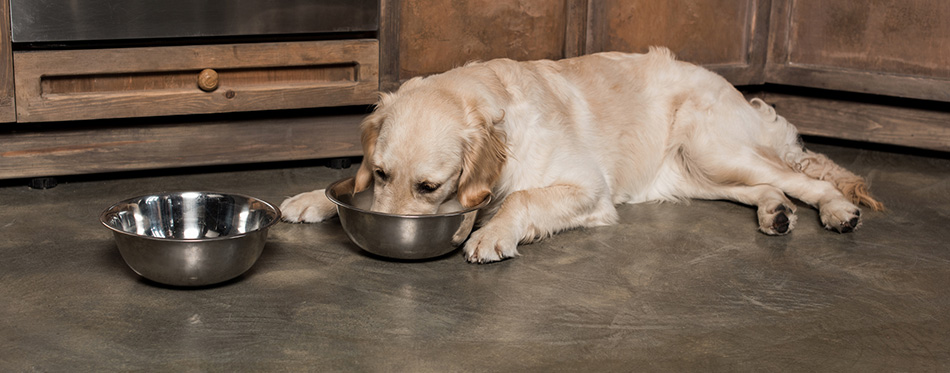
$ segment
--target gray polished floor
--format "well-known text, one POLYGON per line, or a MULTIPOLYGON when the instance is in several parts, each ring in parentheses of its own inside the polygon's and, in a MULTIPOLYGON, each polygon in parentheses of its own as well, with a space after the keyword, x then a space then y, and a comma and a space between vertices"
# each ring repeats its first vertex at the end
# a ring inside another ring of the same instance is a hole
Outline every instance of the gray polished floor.
POLYGON ((10 184, 0 189, 0 365, 2 371, 427 371, 949 371, 950 363, 950 159, 865 150, 829 145, 814 145, 841 164, 869 178, 873 193, 888 205, 889 212, 864 211, 864 226, 853 234, 837 234, 820 228, 816 211, 800 205, 797 230, 785 237, 768 237, 756 231, 755 210, 731 202, 697 201, 687 204, 649 204, 621 206, 619 226, 568 231, 522 249, 520 258, 489 265, 468 265, 458 252, 426 262, 390 262, 366 255, 348 242, 337 221, 311 225, 275 225, 262 257, 247 274, 221 286, 187 290, 162 287, 138 278, 122 261, 107 230, 97 222, 97 214, 117 200, 157 191, 193 189, 244 193, 277 203, 287 196, 320 187, 355 171, 312 167, 235 171, 72 181, 44 191, 10 184))

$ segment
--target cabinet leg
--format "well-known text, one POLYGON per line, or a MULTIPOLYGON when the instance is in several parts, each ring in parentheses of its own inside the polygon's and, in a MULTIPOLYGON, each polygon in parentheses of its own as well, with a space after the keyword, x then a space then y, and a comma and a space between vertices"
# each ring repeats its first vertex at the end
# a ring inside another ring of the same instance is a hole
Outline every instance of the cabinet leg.
POLYGON ((29 180, 28 185, 31 189, 49 189, 54 187, 58 185, 57 179, 53 177, 40 177, 34 178, 29 180))
POLYGON ((336 159, 331 159, 327 161, 327 167, 334 169, 345 169, 349 168, 352 164, 352 159, 348 158, 334 158, 336 159))

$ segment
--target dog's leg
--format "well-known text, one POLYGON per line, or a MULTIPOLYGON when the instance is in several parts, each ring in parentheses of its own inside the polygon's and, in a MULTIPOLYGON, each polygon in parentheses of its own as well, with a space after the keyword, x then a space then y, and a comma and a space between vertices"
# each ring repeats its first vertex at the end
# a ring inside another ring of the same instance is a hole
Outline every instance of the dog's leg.
MULTIPOLYGON (((773 155, 789 168, 770 166, 759 164, 752 172, 765 172, 772 178, 767 182, 780 188, 787 194, 820 209, 820 220, 825 228, 842 233, 853 231, 860 225, 860 211, 856 204, 862 203, 876 210, 882 210, 884 205, 871 197, 864 179, 839 166, 823 155, 804 150, 800 144, 796 129, 762 100, 754 99, 748 104, 757 111, 762 122, 761 128, 772 137, 767 146, 775 151, 773 155)), ((763 155, 768 156, 768 152, 762 152, 763 155)))
POLYGON ((860 217, 860 209, 840 192, 831 182, 814 179, 804 174, 789 171, 784 176, 774 180, 772 184, 782 189, 785 193, 819 209, 821 221, 825 228, 842 233, 851 232, 861 224, 860 217))
POLYGON ((761 184, 749 186, 719 186, 709 187, 692 194, 691 198, 712 199, 726 199, 753 206, 757 206, 757 213, 760 231, 770 235, 783 235, 789 233, 794 227, 797 221, 796 207, 781 190, 773 186, 761 184))
POLYGON ((592 226, 614 224, 617 219, 617 212, 609 199, 601 198, 589 189, 575 185, 561 185, 518 191, 507 196, 498 211, 484 226, 472 233, 464 247, 466 259, 474 263, 486 263, 500 260, 518 255, 517 246, 519 242, 525 243, 549 236, 559 231, 582 226, 592 226))
POLYGON ((280 208, 283 220, 295 223, 301 222, 310 223, 321 222, 334 216, 337 212, 335 204, 326 197, 325 189, 302 193, 287 199, 281 203, 280 208))
POLYGON ((731 182, 749 186, 760 185, 765 185, 777 188, 786 194, 819 209, 821 221, 825 228, 842 233, 853 231, 860 225, 860 209, 847 198, 829 181, 815 179, 803 173, 751 158, 747 158, 742 161, 732 163, 733 169, 732 174, 742 174, 742 177, 732 179, 724 177, 712 177, 722 185, 727 185, 731 182))

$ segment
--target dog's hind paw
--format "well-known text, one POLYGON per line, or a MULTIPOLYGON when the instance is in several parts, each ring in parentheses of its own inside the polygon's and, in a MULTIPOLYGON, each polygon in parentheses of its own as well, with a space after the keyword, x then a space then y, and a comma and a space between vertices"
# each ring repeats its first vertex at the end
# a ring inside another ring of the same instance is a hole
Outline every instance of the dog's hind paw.
POLYGON ((779 204, 772 208, 762 208, 758 211, 759 221, 759 230, 769 235, 784 235, 789 233, 794 227, 797 220, 797 215, 795 214, 794 207, 787 206, 786 204, 779 204))
POLYGON ((851 203, 843 200, 833 202, 820 207, 820 218, 825 228, 840 233, 848 233, 853 231, 861 225, 861 221, 860 217, 861 213, 859 208, 851 203))

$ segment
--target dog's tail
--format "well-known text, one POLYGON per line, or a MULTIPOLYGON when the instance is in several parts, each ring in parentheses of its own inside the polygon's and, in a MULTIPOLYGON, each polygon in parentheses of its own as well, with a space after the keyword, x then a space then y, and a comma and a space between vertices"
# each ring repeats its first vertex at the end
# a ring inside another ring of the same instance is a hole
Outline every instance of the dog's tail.
POLYGON ((803 149, 796 129, 783 118, 776 113, 773 108, 760 99, 753 99, 750 103, 767 122, 780 122, 786 125, 787 131, 784 137, 786 151, 784 158, 785 163, 793 169, 815 179, 829 181, 853 203, 867 206, 876 211, 881 211, 885 209, 884 205, 870 195, 868 182, 863 178, 840 166, 824 155, 803 149))

